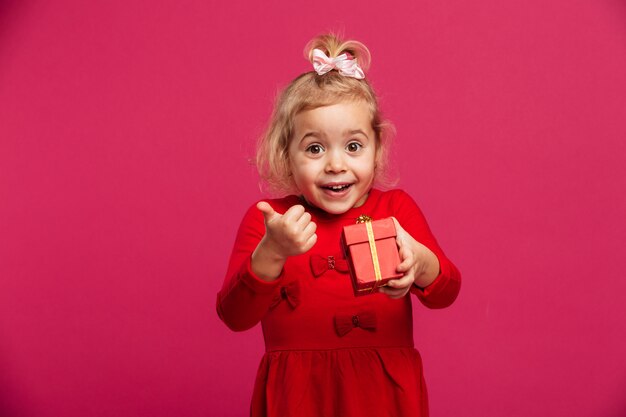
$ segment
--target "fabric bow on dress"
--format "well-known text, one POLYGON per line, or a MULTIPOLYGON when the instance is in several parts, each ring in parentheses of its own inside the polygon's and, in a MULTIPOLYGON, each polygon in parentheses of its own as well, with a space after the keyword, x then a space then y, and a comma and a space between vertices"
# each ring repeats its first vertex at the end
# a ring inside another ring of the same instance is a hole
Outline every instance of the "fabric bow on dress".
POLYGON ((349 270, 348 263, 344 258, 332 256, 324 256, 315 254, 310 256, 310 264, 313 275, 317 278, 329 270, 337 270, 338 272, 347 273, 349 270))
POLYGON ((293 281, 280 287, 279 293, 274 299, 270 307, 272 308, 276 307, 284 299, 293 310, 299 305, 300 301, 300 285, 299 281, 293 281))
POLYGON ((375 331, 376 329, 377 320, 375 312, 371 311, 363 311, 355 315, 340 313, 335 315, 335 327, 337 334, 341 337, 350 332, 353 328, 358 327, 370 331, 375 331))

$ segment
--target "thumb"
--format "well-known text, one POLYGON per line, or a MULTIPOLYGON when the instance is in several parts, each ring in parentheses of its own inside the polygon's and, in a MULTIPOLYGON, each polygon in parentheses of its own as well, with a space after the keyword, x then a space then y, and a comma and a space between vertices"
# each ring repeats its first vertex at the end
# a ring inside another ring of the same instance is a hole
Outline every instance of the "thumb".
POLYGON ((393 216, 392 215, 392 220, 393 220, 396 231, 397 236, 400 236, 406 232, 402 226, 400 224, 397 219, 393 216))
POLYGON ((260 201, 256 206, 258 210, 262 212, 264 219, 266 223, 269 221, 273 220, 276 216, 280 216, 271 206, 270 204, 264 201, 260 201))
POLYGON ((400 272, 405 272, 409 270, 413 264, 412 252, 404 247, 403 247, 399 249, 399 254, 401 262, 397 267, 397 271, 400 272))

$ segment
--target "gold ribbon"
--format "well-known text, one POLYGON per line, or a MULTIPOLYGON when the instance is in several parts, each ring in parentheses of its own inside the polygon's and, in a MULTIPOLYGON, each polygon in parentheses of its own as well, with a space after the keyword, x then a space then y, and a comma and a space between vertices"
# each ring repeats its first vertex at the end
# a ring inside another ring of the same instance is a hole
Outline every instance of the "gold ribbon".
POLYGON ((372 258, 373 262, 376 281, 376 283, 372 289, 372 291, 378 287, 378 283, 382 280, 377 252, 373 229, 372 226, 371 221, 365 223, 367 231, 369 244, 372 258))
POLYGON ((372 224, 371 225, 372 219, 368 216, 362 215, 357 219, 357 223, 365 223, 368 239, 374 269, 376 282, 369 292, 373 292, 377 287, 378 289, 378 284, 382 279, 377 251, 372 224))

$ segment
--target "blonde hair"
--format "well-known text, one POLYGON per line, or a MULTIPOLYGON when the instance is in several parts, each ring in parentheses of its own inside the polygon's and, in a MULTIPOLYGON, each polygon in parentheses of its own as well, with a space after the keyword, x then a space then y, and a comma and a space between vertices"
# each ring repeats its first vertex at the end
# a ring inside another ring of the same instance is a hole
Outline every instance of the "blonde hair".
MULTIPOLYGON (((268 187, 267 191, 278 194, 285 194, 297 192, 291 173, 288 150, 294 127, 294 118, 299 112, 348 101, 364 101, 369 106, 372 123, 372 128, 376 135, 376 168, 375 177, 377 185, 387 185, 386 171, 388 147, 393 131, 392 125, 384 120, 378 106, 378 98, 367 79, 358 79, 343 75, 334 70, 320 76, 314 71, 304 73, 295 79, 278 95, 269 125, 258 143, 257 149, 256 164, 261 178, 268 187)), ((335 34, 324 34, 313 39, 305 46, 304 54, 311 62, 313 49, 321 49, 330 59, 347 52, 366 71, 369 67, 371 56, 366 46, 359 42, 351 40, 343 41, 335 34)))

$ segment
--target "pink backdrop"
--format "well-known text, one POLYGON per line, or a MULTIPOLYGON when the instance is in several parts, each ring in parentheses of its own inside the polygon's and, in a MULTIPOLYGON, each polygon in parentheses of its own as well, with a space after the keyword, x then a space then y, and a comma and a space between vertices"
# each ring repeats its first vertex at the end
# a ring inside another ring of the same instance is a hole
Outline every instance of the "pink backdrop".
POLYGON ((233 334, 215 316, 215 294, 221 285, 234 234, 245 209, 260 196, 255 172, 248 162, 255 139, 268 117, 275 90, 309 68, 300 51, 309 38, 328 29, 339 29, 370 46, 374 58, 370 78, 382 97, 383 109, 396 126, 395 162, 403 187, 420 203, 443 247, 463 272, 464 285, 457 303, 443 312, 415 306, 416 343, 424 358, 433 416, 537 416, 614 417, 626 415, 626 294, 624 238, 626 233, 626 3, 616 0, 337 1, 295 2, 139 1, 0 1, 0 416, 247 416, 253 379, 263 348, 260 328, 233 334))

